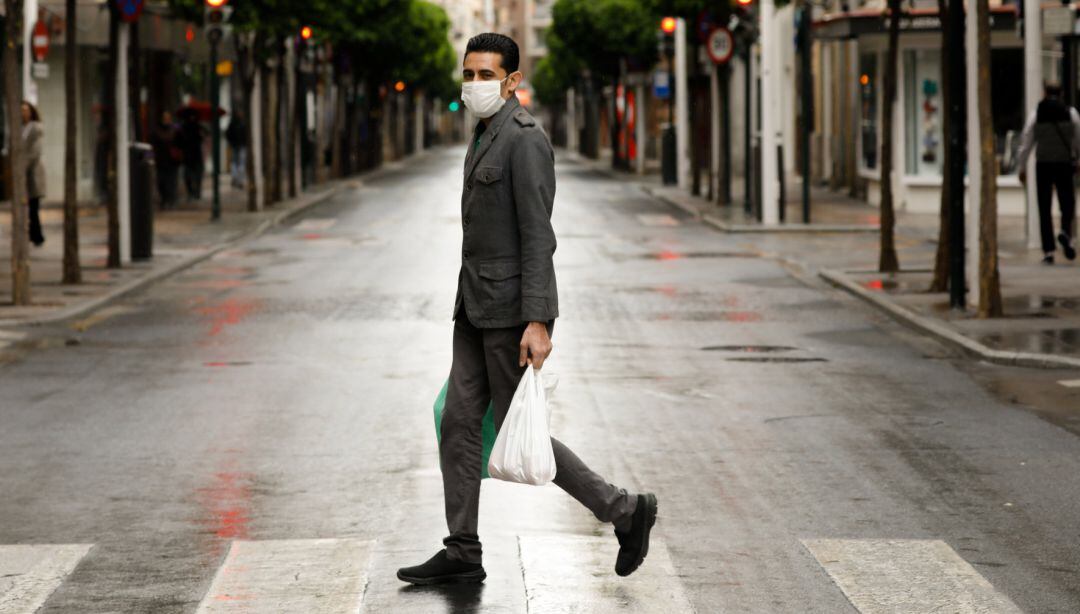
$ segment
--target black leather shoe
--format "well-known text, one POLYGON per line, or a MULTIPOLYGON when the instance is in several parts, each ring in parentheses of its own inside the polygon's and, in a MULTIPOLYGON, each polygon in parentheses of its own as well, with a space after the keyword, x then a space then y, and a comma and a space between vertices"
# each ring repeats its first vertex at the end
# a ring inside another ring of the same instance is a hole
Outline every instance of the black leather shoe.
POLYGON ((420 566, 400 568, 396 574, 400 580, 417 585, 427 585, 483 582, 486 577, 486 573, 481 564, 467 563, 449 559, 444 548, 420 566))
POLYGON ((651 527, 655 524, 657 512, 657 499, 653 493, 638 495, 637 504, 632 519, 631 529, 624 534, 616 529, 615 533, 620 545, 615 568, 617 575, 622 576, 627 576, 634 572, 642 563, 648 552, 651 527))
POLYGON ((1073 239, 1068 234, 1061 232, 1058 236, 1058 241, 1063 248, 1066 258, 1071 261, 1076 259, 1077 255, 1073 239))

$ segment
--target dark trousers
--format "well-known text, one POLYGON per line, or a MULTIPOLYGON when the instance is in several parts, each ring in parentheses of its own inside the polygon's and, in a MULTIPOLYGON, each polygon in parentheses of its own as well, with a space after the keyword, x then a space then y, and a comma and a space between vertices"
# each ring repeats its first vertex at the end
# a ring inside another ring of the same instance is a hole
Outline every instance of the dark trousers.
MULTIPOLYGON (((468 319, 463 310, 456 318, 453 341, 453 361, 441 427, 440 464, 442 470, 447 523, 450 534, 444 540, 448 558, 473 563, 481 563, 482 549, 478 534, 478 510, 481 480, 482 446, 482 420, 490 400, 493 404, 496 429, 500 428, 524 369, 518 365, 520 341, 525 327, 477 329, 468 319)), ((585 506, 602 522, 611 522, 620 530, 628 530, 637 498, 609 483, 590 469, 565 445, 552 437, 557 470, 554 483, 585 506)))
POLYGON ((1068 162, 1036 162, 1036 173, 1037 198, 1039 210, 1041 242, 1044 253, 1053 253, 1056 249, 1052 218, 1052 193, 1056 189, 1061 211, 1061 231, 1071 237, 1075 215, 1074 166, 1068 162))
POLYGON ((183 170, 184 181, 186 188, 189 200, 200 200, 202 189, 204 170, 204 164, 201 161, 185 163, 183 170))
POLYGON ((156 167, 156 173, 157 185, 163 208, 168 208, 174 206, 177 200, 178 184, 178 167, 174 164, 161 164, 156 167))
POLYGON ((29 198, 29 240, 36 245, 43 243, 45 239, 43 233, 40 218, 40 198, 29 198))

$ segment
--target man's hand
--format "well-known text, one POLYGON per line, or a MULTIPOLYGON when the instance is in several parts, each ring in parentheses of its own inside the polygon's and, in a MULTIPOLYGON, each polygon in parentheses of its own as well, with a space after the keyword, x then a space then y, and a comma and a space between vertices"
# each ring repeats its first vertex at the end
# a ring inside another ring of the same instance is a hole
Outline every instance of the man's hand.
POLYGON ((530 322, 527 326, 520 342, 519 366, 523 367, 530 362, 535 369, 540 369, 553 348, 547 329, 546 324, 538 322, 530 322))

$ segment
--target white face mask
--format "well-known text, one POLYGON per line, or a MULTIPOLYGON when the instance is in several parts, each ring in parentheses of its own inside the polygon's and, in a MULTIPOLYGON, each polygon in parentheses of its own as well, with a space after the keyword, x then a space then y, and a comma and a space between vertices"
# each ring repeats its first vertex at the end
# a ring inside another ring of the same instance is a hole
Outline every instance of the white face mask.
POLYGON ((461 98, 466 107, 479 118, 486 119, 495 114, 503 105, 507 101, 501 97, 501 84, 505 79, 499 81, 489 80, 463 82, 461 98))

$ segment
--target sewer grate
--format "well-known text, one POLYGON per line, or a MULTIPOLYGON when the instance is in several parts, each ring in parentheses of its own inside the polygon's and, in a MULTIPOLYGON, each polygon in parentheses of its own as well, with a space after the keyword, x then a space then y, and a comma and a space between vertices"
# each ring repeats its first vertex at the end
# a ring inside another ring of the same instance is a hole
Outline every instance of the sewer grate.
POLYGON ((774 356, 772 357, 734 357, 725 359, 728 361, 737 362, 760 363, 801 363, 828 362, 827 359, 814 357, 784 357, 774 356))
POLYGON ((742 352, 751 353, 786 352, 798 350, 798 348, 789 346, 759 345, 721 345, 719 346, 707 346, 699 349, 706 351, 742 352))

